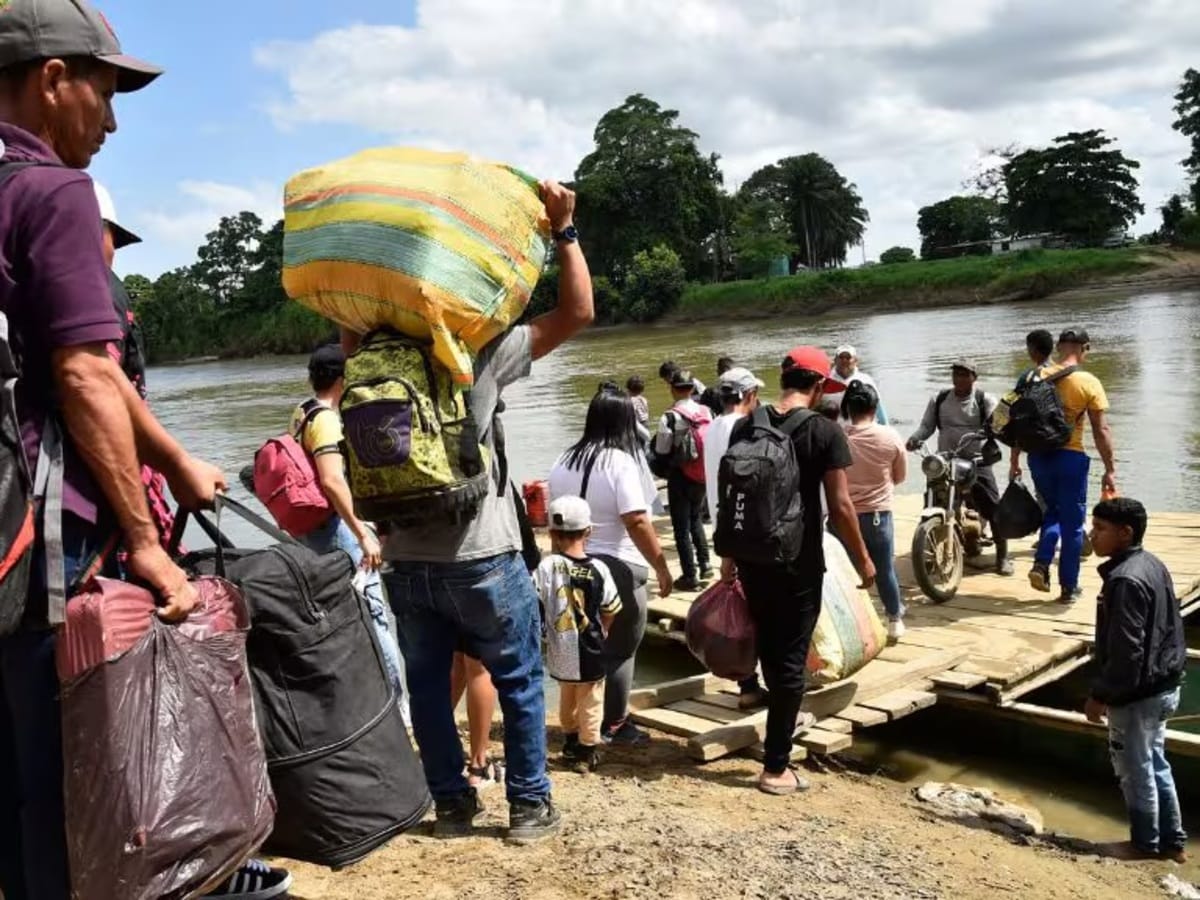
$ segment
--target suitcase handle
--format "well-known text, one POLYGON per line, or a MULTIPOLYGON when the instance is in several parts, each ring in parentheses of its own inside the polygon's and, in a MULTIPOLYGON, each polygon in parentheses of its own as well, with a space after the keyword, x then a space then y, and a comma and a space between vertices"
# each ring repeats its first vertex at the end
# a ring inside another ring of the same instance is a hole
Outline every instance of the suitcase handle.
POLYGON ((228 509, 278 543, 299 545, 299 542, 240 502, 224 494, 218 493, 214 499, 215 522, 200 512, 189 513, 181 508, 177 512, 168 547, 168 551, 172 558, 177 558, 189 515, 214 543, 216 550, 216 576, 225 577, 225 549, 233 549, 235 545, 220 529, 220 520, 223 509, 228 509))

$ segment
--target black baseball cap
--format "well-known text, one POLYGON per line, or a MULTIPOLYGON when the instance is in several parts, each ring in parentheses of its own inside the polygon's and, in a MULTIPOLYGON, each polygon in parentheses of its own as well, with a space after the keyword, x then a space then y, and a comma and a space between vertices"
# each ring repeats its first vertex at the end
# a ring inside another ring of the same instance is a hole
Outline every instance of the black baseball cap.
POLYGON ((164 71, 160 68, 124 53, 114 30, 102 13, 85 0, 0 0, 0 70, 35 60, 74 57, 90 57, 113 66, 118 70, 117 91, 124 93, 136 91, 148 85, 164 71))
POLYGON ((1084 345, 1091 343, 1087 330, 1083 328, 1070 328, 1061 332, 1058 341, 1060 343, 1074 343, 1084 345))
POLYGON ((694 388, 695 384, 693 377, 690 370, 682 369, 675 372, 672 377, 670 383, 671 387, 677 389, 694 388))
POLYGON ((346 357, 341 345, 331 343, 320 346, 311 354, 308 366, 310 374, 319 373, 340 376, 344 374, 346 357))

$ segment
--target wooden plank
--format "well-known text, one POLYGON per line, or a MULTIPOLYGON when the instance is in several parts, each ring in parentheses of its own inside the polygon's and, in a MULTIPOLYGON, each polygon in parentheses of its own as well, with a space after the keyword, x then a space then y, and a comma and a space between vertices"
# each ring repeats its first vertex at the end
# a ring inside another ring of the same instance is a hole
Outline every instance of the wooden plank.
POLYGON ((900 663, 909 663, 924 658, 930 654, 930 648, 907 643, 903 641, 899 643, 887 646, 880 653, 877 658, 886 661, 900 663))
MULTIPOLYGON (((760 762, 764 760, 765 754, 764 745, 760 742, 743 749, 742 754, 760 762)), ((790 762, 795 763, 800 762, 806 759, 808 755, 808 751, 804 747, 794 744, 791 749, 790 756, 790 762)))
POLYGON ((665 682, 631 691, 628 705, 631 711, 636 711, 664 705, 671 702, 695 697, 715 688, 721 684, 721 680, 708 673, 676 680, 665 682))
POLYGON ((930 707, 936 703, 937 698, 935 694, 901 689, 863 702, 863 706, 886 713, 891 720, 902 718, 918 710, 930 707))
POLYGON ((860 728, 871 727, 884 724, 888 721, 887 713, 864 706, 855 705, 843 710, 837 714, 838 717, 850 723, 855 727, 860 728))
POLYGON ((747 713, 705 703, 694 700, 682 700, 670 704, 664 708, 705 719, 717 724, 726 724, 743 719, 747 713))
POLYGON ((835 733, 848 734, 852 732, 853 726, 850 721, 837 717, 821 719, 816 723, 815 727, 823 731, 835 733))
POLYGON ((711 720, 691 715, 664 707, 655 707, 631 713, 631 718, 637 723, 666 733, 688 738, 710 731, 715 723, 711 720))
POLYGON ((963 672, 955 669, 932 676, 931 680, 936 687, 942 687, 968 691, 983 685, 986 681, 986 677, 976 673, 963 672))
POLYGON ((1017 661, 1011 662, 985 657, 972 657, 956 666, 957 670, 985 676, 989 682, 994 682, 1003 688, 1017 683, 1049 667, 1053 663, 1049 655, 1032 661, 1017 661))
POLYGON ((827 755, 847 749, 854 743, 850 735, 825 731, 818 728, 813 728, 807 730, 796 739, 796 743, 803 747, 811 753, 827 755))
MULTIPOLYGON (((1107 726, 1090 723, 1082 713, 1054 709, 1033 704, 1019 702, 997 707, 986 707, 998 715, 1019 720, 1032 721, 1062 730, 1091 735, 1099 739, 1107 739, 1107 726)), ((1200 735, 1170 729, 1166 730, 1166 747, 1168 752, 1200 758, 1200 735)))
MULTIPOLYGON (((925 679, 931 675, 956 666, 966 658, 966 652, 959 650, 937 651, 921 661, 903 665, 874 661, 852 679, 806 693, 803 709, 814 714, 818 720, 831 717, 863 698, 868 699, 925 679), (874 674, 867 673, 873 666, 877 667, 874 674)), ((694 758, 706 761, 722 757, 762 740, 765 732, 766 711, 762 710, 738 721, 689 738, 688 753, 694 758)))
POLYGON ((721 692, 710 692, 694 697, 695 702, 716 706, 730 710, 740 710, 744 716, 748 711, 741 711, 739 706, 739 695, 729 692, 719 691, 721 692))
POLYGON ((1009 702, 1033 692, 1044 686, 1058 681, 1067 675, 1090 662, 1092 658, 1090 654, 1084 653, 1076 658, 1060 663, 1040 675, 1015 685, 998 693, 997 698, 1002 703, 1009 702))

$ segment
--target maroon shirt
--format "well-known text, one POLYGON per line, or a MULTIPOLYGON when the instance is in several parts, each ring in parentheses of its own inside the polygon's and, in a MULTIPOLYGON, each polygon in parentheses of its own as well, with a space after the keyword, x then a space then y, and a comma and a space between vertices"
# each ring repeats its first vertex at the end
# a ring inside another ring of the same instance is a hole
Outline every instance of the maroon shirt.
MULTIPOLYGON (((65 168, 52 149, 35 136, 10 124, 0 123, 5 161, 33 161, 53 164, 27 168, 14 174, 0 190, 0 308, 8 318, 14 345, 22 360, 22 374, 16 392, 24 442, 31 465, 35 465, 42 427, 51 404, 52 382, 50 355, 57 348, 120 340, 121 335, 110 291, 108 270, 103 258, 100 214, 90 178, 81 171, 65 168)), ((87 469, 68 441, 65 459, 64 503, 66 510, 90 522, 96 522, 103 497, 87 469)))

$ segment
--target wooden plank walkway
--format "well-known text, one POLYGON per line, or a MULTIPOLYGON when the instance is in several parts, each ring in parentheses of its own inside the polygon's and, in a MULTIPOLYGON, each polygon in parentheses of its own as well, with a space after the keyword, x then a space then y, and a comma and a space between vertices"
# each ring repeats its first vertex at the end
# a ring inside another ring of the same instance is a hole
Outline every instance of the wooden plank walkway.
MULTIPOLYGON (((1085 664, 1090 655, 1099 578, 1096 558, 1084 560, 1081 580, 1084 596, 1078 603, 1064 607, 1053 594, 1039 594, 1029 586, 1026 575, 1033 560, 1033 538, 1011 542, 1018 575, 1008 578, 967 569, 957 597, 939 606, 921 595, 913 580, 908 550, 920 514, 921 498, 911 495, 897 498, 896 523, 897 569, 908 610, 906 635, 848 680, 809 691, 804 708, 817 716, 818 726, 797 736, 798 748, 811 753, 832 753, 849 747, 854 731, 892 721, 933 705, 940 695, 1011 708, 1017 699, 1085 664)), ((766 712, 737 710, 736 686, 705 675, 635 692, 636 722, 689 738, 689 753, 701 761, 740 751, 760 755, 766 712)), ((1151 516, 1146 545, 1163 559, 1172 572, 1185 616, 1200 612, 1200 515, 1156 514, 1151 516)), ((685 616, 696 594, 675 595, 649 601, 647 634, 682 641, 685 616)), ((659 533, 677 571, 668 521, 658 521, 659 533)))

